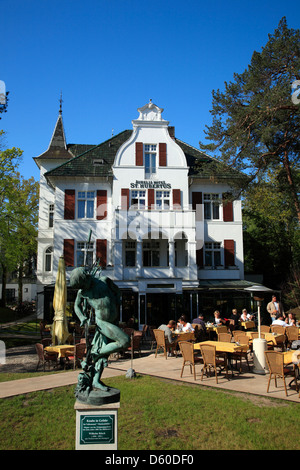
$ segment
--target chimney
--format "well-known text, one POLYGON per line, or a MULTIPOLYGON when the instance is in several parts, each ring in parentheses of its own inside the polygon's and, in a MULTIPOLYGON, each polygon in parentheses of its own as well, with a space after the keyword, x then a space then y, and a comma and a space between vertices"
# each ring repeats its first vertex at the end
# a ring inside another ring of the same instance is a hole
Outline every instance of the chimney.
POLYGON ((168 128, 169 134, 172 139, 175 139, 175 127, 173 126, 168 126, 168 128))

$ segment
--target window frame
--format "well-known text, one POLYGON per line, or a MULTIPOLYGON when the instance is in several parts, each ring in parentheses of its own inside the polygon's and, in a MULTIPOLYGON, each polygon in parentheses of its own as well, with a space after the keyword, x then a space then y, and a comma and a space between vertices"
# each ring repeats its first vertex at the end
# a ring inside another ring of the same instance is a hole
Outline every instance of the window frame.
POLYGON ((79 190, 77 191, 76 204, 76 211, 77 219, 80 220, 91 220, 95 219, 95 209, 96 191, 94 190, 82 190, 84 191, 79 190), (81 212, 83 208, 83 213, 82 217, 80 214, 80 210, 81 212), (91 216, 88 216, 91 210, 92 214, 91 216), (92 193, 92 196, 88 196, 91 195, 92 193), (83 201, 83 204, 79 204, 82 203, 83 201), (81 210, 80 208, 81 205, 81 210))
POLYGON ((222 259, 222 243, 220 242, 213 241, 209 242, 204 242, 204 266, 206 267, 210 267, 214 268, 223 266, 222 259), (207 263, 208 255, 210 255, 211 259, 211 263, 207 263), (211 245, 210 247, 207 245, 211 245), (218 257, 219 259, 216 258, 218 257))
POLYGON ((143 145, 143 150, 144 154, 143 157, 144 161, 145 179, 149 179, 156 175, 157 171, 157 166, 158 148, 158 144, 148 143, 143 145))
POLYGON ((204 220, 211 221, 216 221, 214 220, 220 221, 221 219, 220 209, 221 205, 221 201, 220 194, 216 193, 204 193, 203 195, 204 213, 204 220))
POLYGON ((94 261, 95 255, 95 245, 94 241, 86 242, 88 241, 82 241, 78 240, 77 242, 76 240, 75 255, 75 263, 76 267, 88 266, 92 266, 94 261), (78 264, 79 258, 79 257, 82 252, 83 256, 83 260, 82 264, 78 264), (88 257, 90 253, 91 255, 91 259, 88 265, 88 257))

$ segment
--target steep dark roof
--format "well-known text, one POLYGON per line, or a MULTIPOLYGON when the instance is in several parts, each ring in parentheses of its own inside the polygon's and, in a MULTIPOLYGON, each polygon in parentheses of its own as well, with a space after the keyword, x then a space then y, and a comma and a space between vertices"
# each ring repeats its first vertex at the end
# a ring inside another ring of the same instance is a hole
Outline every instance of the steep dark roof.
MULTIPOLYGON (((121 145, 129 139, 132 134, 133 130, 126 130, 98 145, 94 146, 90 145, 70 144, 66 148, 75 156, 45 174, 48 179, 54 177, 73 177, 80 176, 95 177, 112 176, 112 167, 117 152, 121 145)), ((241 174, 227 165, 176 138, 175 142, 181 147, 186 157, 190 178, 207 179, 216 181, 229 180, 241 178, 241 174)))
MULTIPOLYGON (((132 130, 126 130, 102 143, 91 148, 87 148, 83 153, 79 153, 77 156, 44 174, 47 178, 51 177, 84 176, 112 176, 112 167, 117 151, 122 144, 129 139, 132 133, 132 130)), ((81 151, 85 146, 76 145, 74 144, 69 146, 69 150, 76 153, 81 151)))
POLYGON ((189 177, 194 178, 216 180, 218 181, 231 179, 241 178, 242 174, 224 163, 219 161, 215 158, 211 157, 197 149, 176 138, 175 139, 176 143, 179 145, 185 154, 187 162, 189 169, 189 177))
POLYGON ((34 158, 39 167, 41 160, 54 159, 60 159, 69 160, 73 155, 69 152, 67 148, 64 130, 61 112, 59 114, 55 127, 49 146, 46 152, 34 158))

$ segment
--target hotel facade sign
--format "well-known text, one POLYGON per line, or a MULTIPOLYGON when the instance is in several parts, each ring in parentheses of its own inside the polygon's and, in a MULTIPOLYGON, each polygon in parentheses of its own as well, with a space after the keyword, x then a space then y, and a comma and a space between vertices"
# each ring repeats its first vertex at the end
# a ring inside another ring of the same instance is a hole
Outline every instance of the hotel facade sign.
POLYGON ((141 180, 143 181, 136 180, 135 183, 130 183, 130 188, 134 189, 171 189, 171 184, 164 181, 149 181, 141 180))

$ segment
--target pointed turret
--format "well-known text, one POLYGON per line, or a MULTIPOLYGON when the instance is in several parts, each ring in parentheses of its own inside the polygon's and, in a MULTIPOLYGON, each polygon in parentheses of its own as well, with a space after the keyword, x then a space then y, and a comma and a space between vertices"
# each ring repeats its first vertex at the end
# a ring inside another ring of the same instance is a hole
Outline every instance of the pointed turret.
POLYGON ((40 160, 47 160, 52 159, 59 160, 63 160, 63 161, 71 159, 73 156, 67 149, 64 128, 62 118, 62 99, 61 97, 60 102, 59 114, 49 146, 47 151, 36 157, 34 159, 38 166, 40 167, 40 160))

